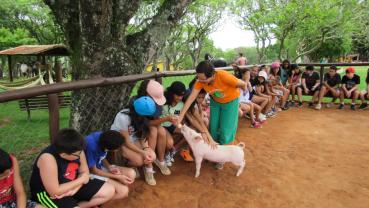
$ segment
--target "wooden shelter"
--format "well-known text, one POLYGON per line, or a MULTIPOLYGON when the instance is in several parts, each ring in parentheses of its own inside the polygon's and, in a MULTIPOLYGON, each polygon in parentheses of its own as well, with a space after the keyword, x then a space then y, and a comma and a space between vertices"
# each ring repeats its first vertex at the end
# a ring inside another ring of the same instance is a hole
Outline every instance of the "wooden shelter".
POLYGON ((24 45, 0 51, 0 55, 5 55, 8 57, 9 73, 9 77, 11 82, 13 81, 12 62, 12 56, 36 56, 42 61, 42 65, 46 63, 46 56, 68 56, 70 55, 70 51, 68 50, 66 46, 59 44, 55 44, 53 45, 24 45))

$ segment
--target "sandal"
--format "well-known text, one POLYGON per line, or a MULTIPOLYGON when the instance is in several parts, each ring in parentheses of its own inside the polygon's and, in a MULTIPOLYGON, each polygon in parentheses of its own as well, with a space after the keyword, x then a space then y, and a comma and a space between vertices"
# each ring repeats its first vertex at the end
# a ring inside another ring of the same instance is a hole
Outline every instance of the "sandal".
POLYGON ((181 150, 180 153, 181 157, 186 161, 189 162, 193 162, 194 160, 191 155, 189 150, 187 149, 183 149, 185 150, 181 150))

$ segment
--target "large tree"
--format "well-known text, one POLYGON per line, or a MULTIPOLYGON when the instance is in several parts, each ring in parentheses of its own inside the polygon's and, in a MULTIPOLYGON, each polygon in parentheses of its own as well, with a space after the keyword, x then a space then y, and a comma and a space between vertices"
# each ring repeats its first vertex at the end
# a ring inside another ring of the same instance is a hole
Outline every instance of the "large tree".
MULTIPOLYGON (((142 73, 152 54, 150 51, 158 51, 162 46, 171 29, 183 15, 192 0, 163 0, 154 14, 148 21, 146 25, 133 32, 128 31, 130 23, 144 1, 116 0, 43 0, 51 9, 66 36, 67 43, 72 52, 72 75, 74 80, 86 79, 103 76, 108 77, 142 73)), ((131 93, 132 85, 121 85, 117 86, 74 91, 73 95, 71 118, 71 126, 85 133, 95 130, 107 128, 110 126, 115 113, 125 104, 131 93)))
POLYGON ((272 3, 268 0, 238 0, 234 1, 231 8, 235 16, 240 27, 246 30, 251 30, 254 35, 254 40, 256 44, 256 49, 258 56, 258 63, 262 63, 266 61, 267 55, 266 57, 268 47, 271 43, 272 38, 271 28, 273 23, 270 17, 273 11, 268 6, 272 3))

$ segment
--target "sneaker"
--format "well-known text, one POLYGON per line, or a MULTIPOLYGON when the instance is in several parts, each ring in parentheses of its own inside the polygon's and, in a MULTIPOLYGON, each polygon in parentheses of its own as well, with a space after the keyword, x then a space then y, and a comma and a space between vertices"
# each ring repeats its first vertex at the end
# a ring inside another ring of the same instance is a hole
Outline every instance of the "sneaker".
POLYGON ((261 118, 258 120, 255 121, 257 122, 261 124, 262 124, 262 125, 267 123, 266 119, 264 120, 262 120, 261 118))
POLYGON ((368 108, 368 104, 366 103, 362 103, 359 108, 359 109, 363 110, 367 108, 368 108))
POLYGON ((156 165, 160 170, 163 175, 171 175, 171 173, 170 169, 166 166, 165 161, 163 165, 157 158, 154 162, 156 165))
POLYGON ((220 170, 222 170, 224 166, 224 163, 216 163, 215 165, 215 169, 220 170))
POLYGON ((261 123, 260 123, 256 121, 252 124, 251 125, 250 127, 253 128, 258 128, 256 129, 261 128, 262 128, 262 127, 261 123))
POLYGON ((174 150, 170 151, 171 162, 174 162, 174 158, 177 152, 174 148, 172 149, 174 150))
POLYGON ((289 110, 289 105, 286 103, 281 109, 284 111, 289 110))
POLYGON ((188 149, 185 149, 181 150, 180 154, 183 159, 188 162, 193 162, 194 160, 191 155, 189 150, 188 149))
POLYGON ((171 167, 172 165, 172 158, 170 152, 166 154, 164 158, 166 166, 171 167))
POLYGON ((330 108, 334 105, 331 103, 327 103, 326 106, 326 108, 330 108))
POLYGON ((344 109, 344 104, 340 104, 338 108, 339 109, 344 109))
POLYGON ((312 108, 314 105, 313 103, 309 103, 308 107, 312 108))
POLYGON ((303 103, 301 102, 299 102, 298 105, 298 107, 303 107, 303 103))
POLYGON ((250 115, 251 114, 247 113, 243 116, 247 119, 250 119, 250 115))
POLYGON ((321 104, 317 104, 315 107, 316 110, 320 110, 322 108, 321 104))
POLYGON ((144 169, 144 172, 145 180, 148 185, 154 186, 156 185, 156 181, 154 177, 154 174, 155 172, 151 170, 152 171, 147 171, 145 167, 144 169))
POLYGON ((273 114, 273 111, 269 111, 266 115, 267 118, 272 118, 276 116, 274 112, 273 114))
POLYGON ((352 109, 350 110, 355 110, 355 104, 351 104, 350 108, 352 109))
POLYGON ((295 107, 295 101, 289 101, 288 105, 289 103, 289 107, 295 107))
POLYGON ((259 119, 260 117, 260 121, 264 121, 267 120, 266 115, 261 113, 260 112, 259 119))

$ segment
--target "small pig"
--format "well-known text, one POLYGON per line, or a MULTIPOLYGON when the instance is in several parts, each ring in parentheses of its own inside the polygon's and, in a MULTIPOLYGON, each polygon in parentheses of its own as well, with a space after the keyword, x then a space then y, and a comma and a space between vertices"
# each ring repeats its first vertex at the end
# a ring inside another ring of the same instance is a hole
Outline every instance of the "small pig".
POLYGON ((237 145, 217 145, 217 149, 212 149, 210 145, 205 142, 202 138, 201 134, 197 133, 197 132, 186 125, 178 125, 178 128, 180 128, 183 135, 190 146, 193 152, 195 158, 196 168, 196 172, 195 177, 198 177, 200 175, 200 171, 202 160, 205 159, 214 162, 222 163, 227 162, 232 162, 234 165, 239 166, 236 176, 239 176, 242 172, 246 164, 244 157, 244 143, 240 143, 237 145))

